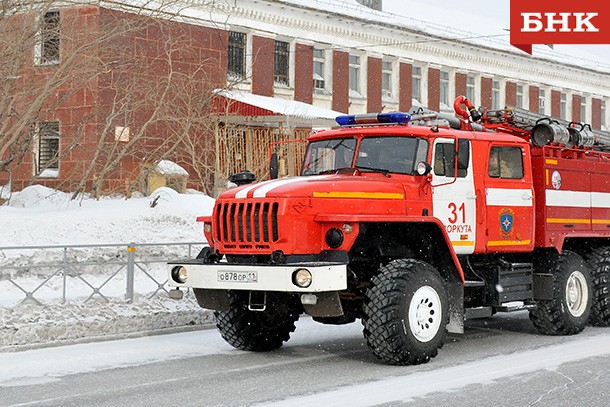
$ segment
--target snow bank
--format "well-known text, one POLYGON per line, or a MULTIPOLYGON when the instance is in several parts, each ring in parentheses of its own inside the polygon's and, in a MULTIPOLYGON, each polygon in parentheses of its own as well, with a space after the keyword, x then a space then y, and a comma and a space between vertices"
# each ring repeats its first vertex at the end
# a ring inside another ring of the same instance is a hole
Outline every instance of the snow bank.
POLYGON ((170 332, 187 328, 198 329, 212 327, 214 323, 212 312, 199 308, 193 295, 189 293, 181 302, 161 297, 152 298, 136 297, 131 305, 122 301, 112 301, 108 303, 98 300, 91 301, 85 304, 73 303, 47 305, 43 307, 33 303, 26 303, 15 308, 0 308, 0 320, 4 321, 0 328, 0 351, 12 351, 46 346, 139 336, 152 333, 170 332))
POLYGON ((70 194, 54 190, 38 185, 34 185, 12 194, 9 200, 4 206, 0 206, 0 222, 2 229, 0 236, 0 247, 41 245, 123 243, 136 242, 138 243, 200 241, 204 239, 201 227, 196 221, 196 216, 211 215, 214 202, 213 198, 200 193, 180 194, 169 188, 159 188, 149 197, 136 197, 128 199, 121 197, 107 197, 97 200, 85 196, 72 200, 70 194))
POLYGON ((70 260, 79 264, 72 275, 65 278, 62 272, 47 280, 60 266, 41 266, 60 261, 64 249, 23 249, 24 246, 127 244, 131 242, 142 243, 205 242, 201 227, 195 217, 212 214, 214 199, 196 191, 180 194, 170 188, 160 188, 149 197, 106 197, 96 201, 85 194, 73 200, 70 194, 37 185, 33 185, 8 196, 8 201, 0 207, 0 288, 3 294, 0 304, 0 318, 3 322, 0 332, 0 349, 10 349, 129 335, 188 326, 209 326, 212 320, 211 313, 200 308, 192 296, 180 301, 170 300, 163 291, 158 291, 158 283, 166 280, 164 260, 175 258, 187 258, 187 246, 160 245, 139 250, 137 256, 146 255, 163 261, 146 269, 157 282, 148 277, 144 271, 135 268, 135 296, 132 304, 124 300, 125 286, 125 268, 100 290, 108 302, 96 294, 91 300, 83 302, 94 291, 83 280, 98 288, 110 274, 104 267, 113 262, 121 262, 127 252, 124 248, 92 247, 69 249, 70 260), (43 305, 30 300, 23 302, 25 295, 15 283, 34 295, 43 305), (66 303, 62 303, 64 286, 67 290, 66 303))

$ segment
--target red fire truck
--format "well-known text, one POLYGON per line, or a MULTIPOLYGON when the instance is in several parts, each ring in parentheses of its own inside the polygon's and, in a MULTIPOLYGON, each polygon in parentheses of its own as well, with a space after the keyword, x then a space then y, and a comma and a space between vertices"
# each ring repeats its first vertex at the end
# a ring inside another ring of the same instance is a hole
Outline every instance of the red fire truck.
POLYGON ((295 322, 303 313, 324 324, 346 324, 361 318, 367 343, 373 354, 386 363, 400 365, 424 363, 436 356, 448 332, 463 333, 464 319, 490 317, 497 312, 528 310, 533 325, 544 335, 571 335, 582 331, 586 325, 610 326, 610 152, 610 134, 591 130, 591 126, 553 119, 521 109, 476 110, 465 97, 457 97, 454 116, 425 111, 340 116, 336 120, 342 127, 310 135, 301 176, 247 184, 227 191, 217 199, 212 216, 199 218, 209 245, 194 260, 171 263, 169 273, 172 298, 182 298, 181 288, 192 288, 201 307, 214 310, 221 337, 239 350, 268 351, 281 347, 295 328, 295 322))

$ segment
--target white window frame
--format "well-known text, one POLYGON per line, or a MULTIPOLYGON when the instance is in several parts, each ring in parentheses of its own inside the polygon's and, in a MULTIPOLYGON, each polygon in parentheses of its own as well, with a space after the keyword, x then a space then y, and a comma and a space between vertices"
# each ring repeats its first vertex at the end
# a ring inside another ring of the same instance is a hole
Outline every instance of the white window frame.
POLYGON ((382 60, 382 93, 382 98, 394 100, 394 87, 395 65, 394 61, 388 60, 382 60), (386 82, 389 88, 384 88, 384 82, 386 82))
POLYGON ((350 97, 362 97, 363 92, 362 79, 363 75, 363 71, 362 62, 363 56, 358 54, 349 54, 348 60, 349 66, 348 70, 349 72, 348 82, 348 86, 350 97))
POLYGON ((58 65, 60 63, 61 53, 61 14, 59 10, 49 10, 37 19, 38 31, 36 34, 36 38, 34 50, 34 59, 35 65, 42 66, 58 65), (45 59, 45 50, 47 46, 51 46, 48 44, 49 38, 47 37, 46 18, 48 14, 57 14, 58 22, 57 30, 58 30, 56 39, 57 43, 54 57, 51 59, 45 59))
POLYGON ((538 113, 545 115, 548 115, 547 110, 548 102, 547 104, 548 98, 548 93, 546 88, 540 87, 539 89, 538 102, 539 106, 538 109, 538 113))
POLYGON ((424 102, 423 87, 424 79, 423 77, 424 67, 420 65, 412 65, 412 98, 413 102, 419 103, 419 106, 424 106, 424 102), (414 91, 416 82, 416 79, 419 84, 418 89, 418 94, 416 95, 414 91))
POLYGON ((33 171, 34 175, 43 178, 57 178, 59 175, 59 169, 60 139, 60 125, 58 121, 47 121, 43 122, 37 122, 32 129, 33 134, 34 158, 33 162, 34 166, 33 171), (46 140, 57 140, 57 145, 54 157, 47 159, 43 164, 42 157, 43 149, 41 145, 46 140), (56 125, 57 129, 53 134, 41 134, 42 128, 47 124, 52 125, 56 125))
POLYGON ((500 80, 492 79, 492 88, 491 92, 492 98, 491 104, 492 103, 491 109, 496 110, 501 109, 502 105, 501 100, 502 93, 501 95, 501 82, 500 80))
POLYGON ((517 83, 516 86, 516 93, 515 102, 516 106, 515 107, 519 108, 524 109, 526 105, 526 91, 525 93, 526 86, 523 84, 517 83))
POLYGON ((314 46, 313 51, 313 87, 314 91, 320 92, 324 92, 327 88, 327 80, 326 82, 327 72, 326 68, 327 62, 327 53, 325 49, 321 47, 314 46), (321 72, 319 73, 315 72, 316 63, 321 64, 321 72), (315 54, 317 53, 321 54, 321 56, 315 54))
POLYGON ((244 81, 247 77, 247 65, 248 53, 249 37, 247 33, 240 31, 231 30, 228 35, 227 54, 227 80, 232 81, 244 81), (230 71, 229 60, 230 51, 229 50, 229 46, 231 33, 243 35, 244 42, 243 47, 243 55, 242 64, 243 74, 241 75, 234 73, 230 71))
POLYGON ((292 59, 291 54, 293 54, 293 51, 291 42, 284 39, 278 39, 280 38, 274 40, 274 82, 275 86, 290 87, 292 78, 294 76, 291 71, 292 59), (286 44, 286 66, 285 68, 286 72, 285 74, 286 78, 285 82, 280 80, 278 80, 278 76, 276 62, 278 58, 278 51, 277 47, 278 43, 286 44))
POLYGON ((583 123, 590 123, 589 112, 590 109, 586 108, 588 107, 588 97, 584 95, 581 96, 580 115, 580 121, 583 123))
POLYGON ((474 105, 476 98, 476 76, 473 74, 467 74, 466 77, 466 98, 472 102, 474 105), (470 80, 472 80, 472 83, 470 83, 470 80))
MULTIPOLYGON (((448 107, 452 106, 451 105, 451 72, 447 69, 440 69, 439 76, 439 99, 440 105, 444 104, 448 107)), ((442 105, 440 110, 444 110, 442 107, 442 105)))

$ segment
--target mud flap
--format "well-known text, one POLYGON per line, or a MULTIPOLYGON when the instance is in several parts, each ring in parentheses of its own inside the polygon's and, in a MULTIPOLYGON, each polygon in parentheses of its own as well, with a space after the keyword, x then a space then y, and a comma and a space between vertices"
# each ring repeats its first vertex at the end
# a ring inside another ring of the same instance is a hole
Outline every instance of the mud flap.
POLYGON ((345 315, 341 305, 338 292, 332 291, 334 292, 319 292, 314 294, 317 298, 316 304, 303 304, 306 313, 311 316, 316 317, 339 317, 345 315))
POLYGON ((451 282, 447 284, 447 292, 449 308, 448 310, 449 316, 449 322, 447 326, 448 333, 463 334, 464 332, 464 294, 462 282, 451 282))
POLYGON ((229 299, 227 290, 207 289, 194 289, 194 293, 196 297, 198 303, 200 307, 207 309, 221 311, 229 312, 230 306, 229 299))

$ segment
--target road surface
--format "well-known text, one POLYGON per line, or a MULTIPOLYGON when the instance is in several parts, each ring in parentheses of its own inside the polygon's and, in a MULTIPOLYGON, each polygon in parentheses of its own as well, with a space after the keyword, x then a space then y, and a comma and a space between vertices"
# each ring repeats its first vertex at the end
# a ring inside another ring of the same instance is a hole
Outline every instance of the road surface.
POLYGON ((301 319, 291 340, 279 351, 268 353, 251 353, 236 350, 225 344, 215 330, 208 330, 0 354, 0 406, 191 406, 369 406, 373 405, 394 406, 413 404, 418 406, 606 406, 610 404, 610 329, 589 327, 577 336, 557 337, 539 335, 532 326, 525 312, 497 316, 488 320, 468 321, 465 336, 450 336, 436 358, 424 365, 400 367, 382 365, 368 352, 359 323, 344 326, 324 326, 305 318, 301 319))

